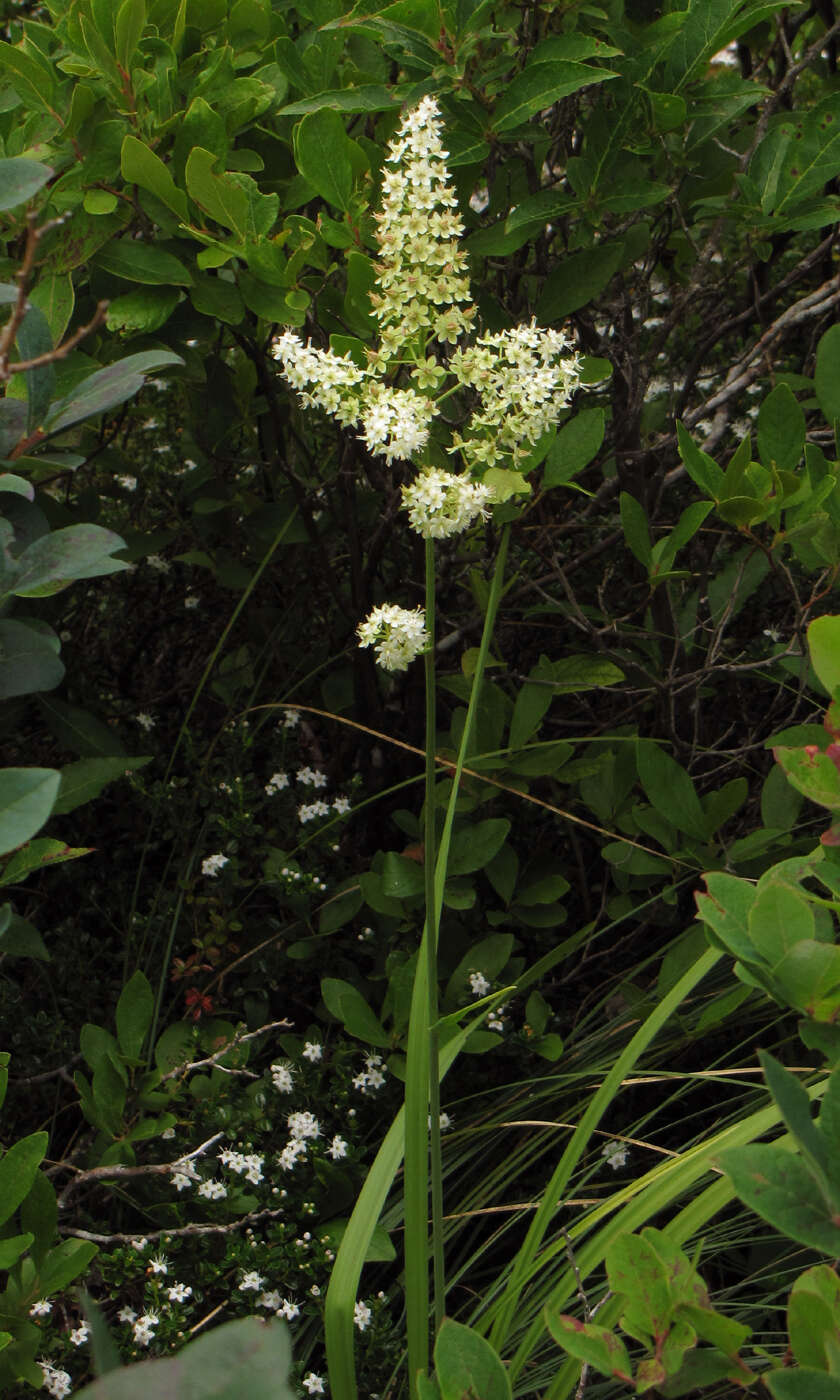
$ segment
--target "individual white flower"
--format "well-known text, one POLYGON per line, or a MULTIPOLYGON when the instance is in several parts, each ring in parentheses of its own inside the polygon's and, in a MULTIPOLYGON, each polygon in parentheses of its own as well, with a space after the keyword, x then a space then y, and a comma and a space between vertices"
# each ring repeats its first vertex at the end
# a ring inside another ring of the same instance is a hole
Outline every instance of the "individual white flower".
POLYGON ((240 1291, 247 1291, 252 1290, 257 1292, 261 1291, 265 1281, 261 1275, 256 1271, 249 1271, 244 1274, 238 1286, 240 1291))
POLYGON ((170 1126, 162 1131, 161 1136, 162 1140, 173 1140, 176 1135, 174 1126, 170 1126))
POLYGON ((292 1092, 294 1087, 293 1072, 291 1066, 285 1063, 279 1063, 270 1065, 270 1070, 274 1087, 278 1092, 285 1093, 292 1092))
POLYGON ((223 1182, 212 1178, 204 1181, 200 1184, 197 1191, 197 1195, 208 1200, 217 1200, 226 1198, 228 1194, 227 1188, 223 1182))
POLYGON ((297 727, 300 722, 301 715, 299 711, 295 709, 289 709, 286 714, 280 726, 283 729, 291 730, 297 727))
POLYGON ((263 1172, 264 1158, 258 1154, 251 1153, 245 1155, 245 1170, 244 1172, 245 1180, 254 1185, 259 1184, 263 1179, 263 1172))
POLYGON ((278 1309, 278 1311, 287 1321, 291 1321, 298 1317, 300 1312, 300 1308, 294 1301, 287 1298, 283 1300, 278 1309))
POLYGON ((365 1303, 359 1300, 354 1304, 354 1323, 358 1330, 363 1331, 368 1327, 372 1316, 371 1308, 365 1303))
POLYGON ((295 1140, 314 1139, 320 1135, 320 1124, 310 1111, 299 1111, 288 1115, 287 1124, 291 1138, 295 1140))
POLYGON ((168 1287, 167 1292, 167 1296, 171 1302, 181 1303, 187 1300, 192 1294, 192 1287, 179 1282, 168 1287))
POLYGON ((613 1170, 617 1170, 626 1164, 628 1156, 628 1147, 623 1143, 616 1140, 611 1140, 605 1144, 602 1150, 602 1155, 605 1159, 605 1161, 613 1170))
POLYGON ((200 605, 200 599, 197 595, 189 594, 184 597, 184 609, 191 610, 197 609, 200 605))
POLYGON ((137 478, 129 475, 118 475, 115 479, 118 484, 125 490, 133 493, 137 487, 137 478))
POLYGON ((217 876, 224 866, 229 862, 229 858, 221 853, 216 853, 203 860, 201 868, 202 874, 212 877, 217 876))
POLYGON ((74 1329, 69 1332, 69 1339, 72 1345, 77 1347, 83 1345, 89 1338, 89 1326, 87 1322, 83 1321, 74 1329))
POLYGON ((310 1295, 317 1298, 321 1295, 321 1290, 318 1284, 312 1284, 308 1291, 310 1295))
POLYGON ((118 1321, 129 1324, 134 1322, 137 1318, 137 1314, 135 1310, 129 1306, 125 1306, 117 1313, 118 1321))
POLYGON ((270 796, 273 795, 289 786, 289 780, 288 775, 284 772, 278 772, 273 774, 269 781, 265 786, 265 793, 270 796))
POLYGON ((474 996, 478 998, 486 995, 490 992, 491 984, 481 972, 473 972, 469 974, 469 979, 470 988, 474 996))
POLYGON ((168 1273, 168 1262, 163 1254, 159 1254, 150 1258, 147 1270, 156 1275, 160 1274, 165 1275, 168 1273))
POLYGON ((347 1142, 339 1135, 335 1135, 332 1140, 326 1153, 334 1160, 338 1160, 347 1156, 348 1148, 347 1142))
POLYGON ((409 523, 415 531, 425 538, 447 538, 468 528, 478 516, 486 519, 493 496, 492 488, 471 480, 468 476, 454 474, 434 468, 427 468, 410 484, 402 487, 403 502, 409 513, 409 523))
POLYGON ((383 604, 374 608, 366 619, 357 628, 360 648, 374 646, 379 664, 385 669, 393 671, 404 670, 426 647, 430 639, 425 627, 425 615, 421 608, 411 611, 392 604, 383 604))
POLYGON ((146 564, 154 570, 163 574, 168 574, 171 570, 171 564, 167 561, 157 554, 151 554, 146 557, 146 564))
POLYGON ((312 1063, 317 1063, 323 1058, 323 1047, 320 1043, 307 1041, 301 1055, 312 1063))
POLYGON ((135 717, 136 722, 143 730, 147 732, 154 728, 156 724, 155 720, 151 715, 146 712, 140 712, 135 717))
POLYGON ((148 1246, 148 1241, 145 1236, 131 1241, 131 1247, 136 1251, 141 1252, 148 1246))
POLYGON ((442 1111, 439 1116, 439 1124, 441 1132, 446 1131, 451 1127, 453 1121, 450 1115, 446 1112, 442 1111))
POLYGON ((42 1298, 34 1302, 29 1310, 30 1317, 42 1317, 49 1316, 52 1310, 53 1304, 48 1300, 42 1298))
POLYGON ((194 1178, 187 1173, 180 1171, 174 1171, 171 1176, 171 1184, 180 1192, 194 1184, 194 1178))
POLYGON ((345 796, 339 796, 332 800, 332 808, 337 814, 342 815, 348 813, 351 809, 351 804, 349 799, 345 796))

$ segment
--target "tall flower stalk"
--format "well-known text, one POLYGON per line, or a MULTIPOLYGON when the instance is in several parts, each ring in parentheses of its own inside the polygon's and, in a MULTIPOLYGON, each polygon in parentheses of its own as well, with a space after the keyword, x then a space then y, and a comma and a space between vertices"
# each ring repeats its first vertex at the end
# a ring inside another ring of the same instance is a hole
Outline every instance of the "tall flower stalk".
POLYGON ((461 238, 464 231, 448 171, 438 104, 428 96, 406 114, 388 150, 382 184, 383 204, 375 216, 378 257, 371 301, 379 332, 379 346, 367 351, 367 365, 311 344, 286 329, 272 347, 284 377, 306 406, 326 413, 345 429, 356 431, 371 454, 419 467, 415 476, 400 488, 410 528, 425 540, 425 605, 412 609, 382 601, 358 625, 359 646, 374 648, 377 663, 388 671, 403 671, 422 653, 425 667, 426 719, 424 848, 425 920, 417 966, 408 1035, 405 1102, 366 1181, 335 1263, 326 1309, 327 1349, 333 1400, 353 1400, 356 1394, 352 1357, 353 1307, 361 1264, 358 1243, 375 1223, 404 1147, 405 1265, 409 1386, 413 1398, 429 1362, 429 1254, 433 1260, 435 1329, 445 1311, 442 1166, 440 1136, 440 1081, 469 1032, 463 1029, 441 1049, 439 1042, 437 949, 448 854, 462 770, 467 755, 502 587, 510 526, 504 525, 491 585, 469 704, 439 842, 436 833, 435 542, 457 535, 488 517, 493 506, 528 488, 517 469, 539 438, 558 421, 579 382, 579 361, 564 333, 528 324, 461 343, 476 321, 461 238), (458 390, 472 397, 475 406, 463 425, 444 442, 438 424, 442 402, 458 390), (464 462, 461 473, 445 471, 430 461, 430 445, 437 427, 437 445, 464 462), (433 355, 434 346, 456 347, 444 361, 433 355))

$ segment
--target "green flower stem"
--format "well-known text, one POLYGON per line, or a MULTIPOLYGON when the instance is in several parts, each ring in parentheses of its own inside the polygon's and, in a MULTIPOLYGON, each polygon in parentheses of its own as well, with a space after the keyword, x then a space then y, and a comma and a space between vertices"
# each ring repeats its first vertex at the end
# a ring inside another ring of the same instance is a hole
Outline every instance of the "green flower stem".
MULTIPOLYGON (((462 772, 467 756, 500 599, 509 543, 510 523, 503 528, 488 600, 469 701, 433 875, 430 879, 427 866, 427 911, 413 988, 407 1047, 405 1102, 405 1160, 404 1183, 406 1322, 410 1396, 418 1397, 418 1376, 427 1372, 429 1360, 429 1281, 428 1276, 429 1150, 430 1118, 434 1153, 434 1128, 437 1124, 437 1166, 432 1170, 440 1172, 439 1099, 439 1070, 435 1074, 435 1084, 431 1087, 432 1029, 437 1030, 437 941, 450 844, 462 772)), ((443 1304, 442 1220, 434 1221, 435 1201, 442 1217, 440 1185, 436 1189, 433 1181, 433 1248, 435 1253, 436 1317, 443 1304)), ((432 787, 427 789, 426 821, 434 819, 433 785, 435 736, 433 724, 427 735, 427 781, 432 787)), ((434 673, 427 670, 427 687, 434 688, 434 673)))
POLYGON ((426 625, 430 640, 424 659, 426 712, 424 867, 426 909, 431 912, 431 929, 426 941, 426 954, 428 989, 429 1049, 429 1114, 432 1223, 433 1287, 435 1335, 442 1324, 445 1310, 445 1269, 443 1247, 443 1198, 440 1111, 440 1089, 438 985, 437 954, 439 930, 439 915, 435 903, 436 822, 435 817, 436 755, 436 698, 434 641, 435 635, 435 553, 433 539, 425 540, 426 625))

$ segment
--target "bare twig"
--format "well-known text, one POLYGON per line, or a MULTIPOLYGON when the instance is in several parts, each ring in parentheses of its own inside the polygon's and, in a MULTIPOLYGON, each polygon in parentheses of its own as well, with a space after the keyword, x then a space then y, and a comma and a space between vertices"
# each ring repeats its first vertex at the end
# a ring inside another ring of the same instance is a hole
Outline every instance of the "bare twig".
POLYGON ((191 1152, 180 1156, 175 1162, 147 1164, 133 1166, 122 1164, 105 1165, 89 1169, 69 1168, 77 1173, 73 1179, 64 1189, 57 1201, 59 1209, 66 1209, 69 1199, 81 1186, 104 1180, 124 1179, 143 1176, 162 1175, 169 1175, 182 1170, 185 1163, 201 1155, 224 1136, 223 1132, 218 1132, 191 1152))
POLYGON ((270 1031, 280 1028, 289 1029, 293 1023, 285 1019, 267 1024, 252 1032, 244 1033, 237 1032, 223 1047, 210 1056, 194 1062, 186 1062, 166 1072, 161 1079, 161 1083, 173 1078, 180 1077, 198 1068, 217 1067, 229 1073, 238 1073, 254 1079, 261 1077, 248 1070, 232 1070, 220 1065, 219 1061, 234 1048, 239 1045, 252 1040, 270 1031))
MULTIPOLYGON (((268 1208, 245 1215, 227 1224, 195 1224, 150 1232, 142 1237, 149 1241, 155 1241, 177 1237, 230 1233, 253 1222, 278 1216, 286 1213, 283 1208, 268 1208)), ((133 1243, 138 1237, 137 1233, 131 1234, 121 1233, 103 1234, 70 1227, 59 1227, 61 1234, 103 1244, 133 1243)))

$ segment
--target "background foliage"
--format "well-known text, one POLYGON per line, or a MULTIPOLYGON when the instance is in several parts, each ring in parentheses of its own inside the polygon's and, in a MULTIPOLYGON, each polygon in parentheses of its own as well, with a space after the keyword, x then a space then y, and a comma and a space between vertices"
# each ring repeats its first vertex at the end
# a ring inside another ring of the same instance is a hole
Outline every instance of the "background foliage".
MULTIPOLYGON (((773 1080, 770 1100, 753 1053, 759 1044, 796 1067, 809 1094, 827 1092, 816 1054, 835 1062, 831 845, 822 846, 817 900, 809 858, 835 804, 836 766, 821 756, 827 790, 796 778, 835 734, 821 723, 839 676, 804 645, 809 622, 831 612, 840 557, 837 224, 838 20, 831 0, 782 6, 769 0, 530 5, 409 0, 353 7, 340 0, 58 0, 7 9, 0 53, 0 295, 9 324, 0 341, 1 835, 0 994, 11 1078, 3 1115, 3 1393, 25 1394, 45 1378, 36 1356, 84 1381, 90 1349, 69 1340, 82 1315, 70 1285, 82 1275, 128 1360, 148 1353, 118 1310, 159 1315, 151 1352, 178 1350, 187 1331, 255 1311, 249 1272, 293 1308, 294 1382, 324 1375, 322 1299, 342 1230, 401 1094, 421 910, 423 685, 418 669, 385 681, 355 642, 356 623, 383 598, 422 601, 422 553, 399 518, 401 474, 297 401, 278 378, 270 341, 280 325, 355 355, 372 343, 373 223, 386 144, 406 103, 438 97, 483 327, 568 325, 587 359, 573 411, 527 463, 530 492, 439 552, 438 758, 452 763, 459 745, 500 525, 514 518, 507 582, 458 805, 440 948, 442 1013, 463 1009, 486 980, 495 999, 444 1084, 448 1313, 495 1343, 517 1395, 572 1395, 588 1362, 587 1396, 624 1394, 641 1380, 730 1395, 734 1333, 701 1334, 730 1364, 692 1373, 684 1330, 664 1362, 656 1328, 631 1317, 619 1377, 571 1344, 566 1315, 608 1329, 624 1252, 694 1248, 713 1304, 751 1338, 736 1369, 778 1366, 789 1343, 784 1309, 793 1279, 837 1247, 771 1213, 762 1228, 712 1173, 717 1151, 795 1126, 773 1080), (830 961, 818 992, 763 945, 754 956, 702 903, 736 884, 830 961), (322 1129, 305 1165, 280 1174, 289 1112, 314 1112, 322 1129), (536 1210, 561 1146, 573 1152, 554 1202, 536 1210), (260 1168, 210 1171, 217 1147, 262 1159, 260 1168), (577 1153, 571 1135, 604 1085, 599 1118, 577 1153), (607 1252, 605 1219, 646 1232, 607 1252), (146 1235, 171 1272, 158 1274, 131 1242, 146 1235), (177 1163, 221 1133, 194 1161, 188 1189, 176 1184, 177 1163), (278 1090, 271 1065, 289 1063, 295 1090, 278 1090), (790 1008, 811 1025, 803 1058, 790 1008), (517 1251, 539 1215, 530 1264, 517 1251), (168 1299, 174 1272, 193 1297, 168 1299), (213 1178, 228 1195, 197 1194, 213 1178)), ((366 1267, 357 1366, 364 1393, 402 1394, 401 1179, 397 1173, 366 1267)), ((803 1342, 789 1325, 798 1367, 837 1372, 836 1361, 803 1342)))

